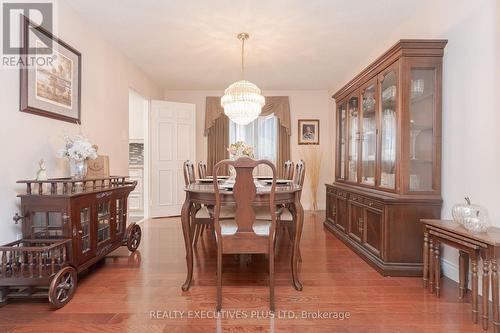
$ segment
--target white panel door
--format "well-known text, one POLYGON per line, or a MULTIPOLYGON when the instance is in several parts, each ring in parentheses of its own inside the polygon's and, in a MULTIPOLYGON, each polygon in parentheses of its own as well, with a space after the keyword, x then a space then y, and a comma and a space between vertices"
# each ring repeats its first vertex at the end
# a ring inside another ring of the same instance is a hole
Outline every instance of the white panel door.
POLYGON ((153 100, 151 104, 150 139, 151 145, 151 208, 150 213, 151 217, 176 216, 180 215, 182 205, 185 199, 183 169, 183 162, 187 160, 195 161, 195 104, 190 104, 153 100))

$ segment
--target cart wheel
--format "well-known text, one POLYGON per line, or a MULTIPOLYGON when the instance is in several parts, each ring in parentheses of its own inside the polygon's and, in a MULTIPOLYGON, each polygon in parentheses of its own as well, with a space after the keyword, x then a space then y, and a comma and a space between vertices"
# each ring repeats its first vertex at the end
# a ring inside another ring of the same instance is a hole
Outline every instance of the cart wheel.
POLYGON ((77 282, 77 271, 72 266, 67 266, 62 269, 56 273, 50 285, 49 292, 49 301, 54 308, 58 309, 66 305, 72 298, 74 294, 76 288, 77 282))
POLYGON ((141 236, 142 234, 140 226, 136 224, 134 224, 131 228, 129 235, 127 239, 127 246, 128 250, 132 252, 136 251, 139 246, 141 240, 141 236))

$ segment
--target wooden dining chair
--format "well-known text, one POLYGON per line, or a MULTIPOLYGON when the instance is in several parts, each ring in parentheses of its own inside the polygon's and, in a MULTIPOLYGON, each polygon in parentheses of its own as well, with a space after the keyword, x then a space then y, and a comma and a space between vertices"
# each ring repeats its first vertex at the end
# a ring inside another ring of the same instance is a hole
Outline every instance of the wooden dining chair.
POLYGON ((203 161, 199 161, 198 164, 198 170, 199 178, 203 179, 206 178, 207 178, 207 166, 205 162, 203 161))
POLYGON ((290 180, 294 179, 293 178, 294 172, 294 164, 292 161, 288 160, 287 160, 284 165, 283 174, 283 179, 290 180))
POLYGON ((274 311, 275 307, 274 300, 274 242, 276 226, 275 198, 276 184, 276 167, 268 160, 254 160, 248 157, 241 157, 236 160, 224 160, 216 164, 214 168, 214 179, 213 183, 215 192, 214 223, 217 245, 217 303, 216 308, 219 312, 222 307, 222 254, 252 254, 257 253, 268 254, 269 266, 270 310, 274 311), (273 179, 269 194, 269 201, 265 204, 271 212, 271 220, 257 220, 254 208, 257 204, 256 200, 257 189, 252 174, 254 169, 260 165, 268 165, 272 171, 273 179), (227 195, 226 191, 219 188, 217 177, 219 169, 229 165, 234 167, 236 171, 236 179, 232 189, 235 205, 235 214, 233 219, 220 219, 220 212, 225 205, 221 197, 227 195))
MULTIPOLYGON (((207 207, 197 204, 193 206, 191 213, 191 233, 193 241, 193 246, 196 246, 199 237, 203 232, 207 226, 211 226, 213 224, 213 220, 207 207)), ((194 169, 194 165, 192 161, 187 160, 183 164, 183 169, 185 184, 187 186, 196 182, 195 172, 194 169)))
POLYGON ((196 181, 196 179, 193 162, 188 160, 183 163, 183 169, 185 184, 186 186, 196 181))
MULTIPOLYGON (((284 206, 278 215, 277 230, 281 231, 285 229, 288 231, 290 241, 293 244, 295 233, 295 224, 293 219, 293 215, 291 211, 289 206, 284 206)), ((304 161, 302 159, 296 163, 295 174, 294 172, 293 183, 296 185, 300 185, 301 189, 298 195, 300 200, 305 178, 306 166, 304 161)), ((276 252, 278 251, 281 234, 280 232, 277 237, 276 246, 276 252)), ((300 262, 301 261, 300 248, 298 254, 300 262)))

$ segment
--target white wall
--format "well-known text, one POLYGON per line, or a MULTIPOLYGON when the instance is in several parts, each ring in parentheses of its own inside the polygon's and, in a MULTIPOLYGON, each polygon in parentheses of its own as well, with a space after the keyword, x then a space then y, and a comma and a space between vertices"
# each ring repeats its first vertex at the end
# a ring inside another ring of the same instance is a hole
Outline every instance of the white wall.
MULTIPOLYGON (((325 209, 325 190, 324 183, 331 183, 333 180, 333 164, 332 162, 333 154, 332 144, 334 128, 333 121, 333 103, 327 91, 264 91, 264 95, 271 96, 289 96, 290 101, 291 121, 291 159, 294 161, 301 159, 300 149, 307 149, 306 146, 299 146, 297 143, 298 119, 320 119, 320 148, 323 152, 322 166, 318 192, 318 201, 319 209, 325 209)), ((204 135, 205 103, 206 96, 222 96, 224 91, 165 91, 164 95, 164 99, 170 101, 192 103, 196 104, 196 111, 197 115, 196 124, 196 137, 197 149, 196 160, 207 160, 207 141, 204 135)), ((311 209, 310 193, 307 178, 302 198, 302 202, 305 209, 311 209)))
MULTIPOLYGON (((371 51, 365 62, 353 67, 352 77, 399 39, 404 38, 439 38, 448 39, 448 44, 445 50, 444 62, 443 85, 442 193, 443 201, 442 218, 451 218, 451 207, 458 202, 463 202, 464 196, 470 196, 473 202, 487 207, 494 226, 500 227, 500 206, 498 202, 500 183, 499 169, 500 163, 500 131, 498 127, 500 123, 499 97, 500 57, 500 6, 498 0, 478 0, 474 1, 440 0, 425 6, 403 25, 394 29, 393 35, 381 42, 379 48, 371 51)), ((447 276, 457 280, 457 252, 447 247, 444 252, 444 271, 447 276)))
MULTIPOLYGON (((99 153, 110 155, 111 173, 128 175, 128 97, 129 87, 150 98, 161 98, 162 91, 125 57, 80 18, 64 2, 59 1, 55 15, 58 22, 57 36, 82 53, 82 131, 94 143, 99 145, 99 153)), ((2 126, 0 137, 2 156, 0 163, 0 243, 14 240, 21 229, 12 222, 12 216, 19 211, 20 200, 15 195, 24 191, 24 187, 15 185, 16 179, 33 179, 38 168, 38 159, 45 158, 49 177, 59 177, 68 175, 66 161, 55 158, 56 150, 62 147, 64 133, 77 134, 79 129, 77 125, 25 113, 19 112, 19 71, 12 69, 0 69, 0 122, 2 126)))

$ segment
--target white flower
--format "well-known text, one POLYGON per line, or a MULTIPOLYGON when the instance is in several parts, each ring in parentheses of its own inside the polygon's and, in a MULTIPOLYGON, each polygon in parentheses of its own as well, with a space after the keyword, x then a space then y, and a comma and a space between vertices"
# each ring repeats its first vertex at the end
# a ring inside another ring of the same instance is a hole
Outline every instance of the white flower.
POLYGON ((74 160, 78 161, 82 161, 86 159, 93 159, 97 158, 97 154, 96 150, 88 140, 87 138, 81 135, 78 135, 73 138, 66 136, 64 137, 65 143, 65 147, 61 149, 57 152, 57 156, 61 158, 67 157, 74 160))

